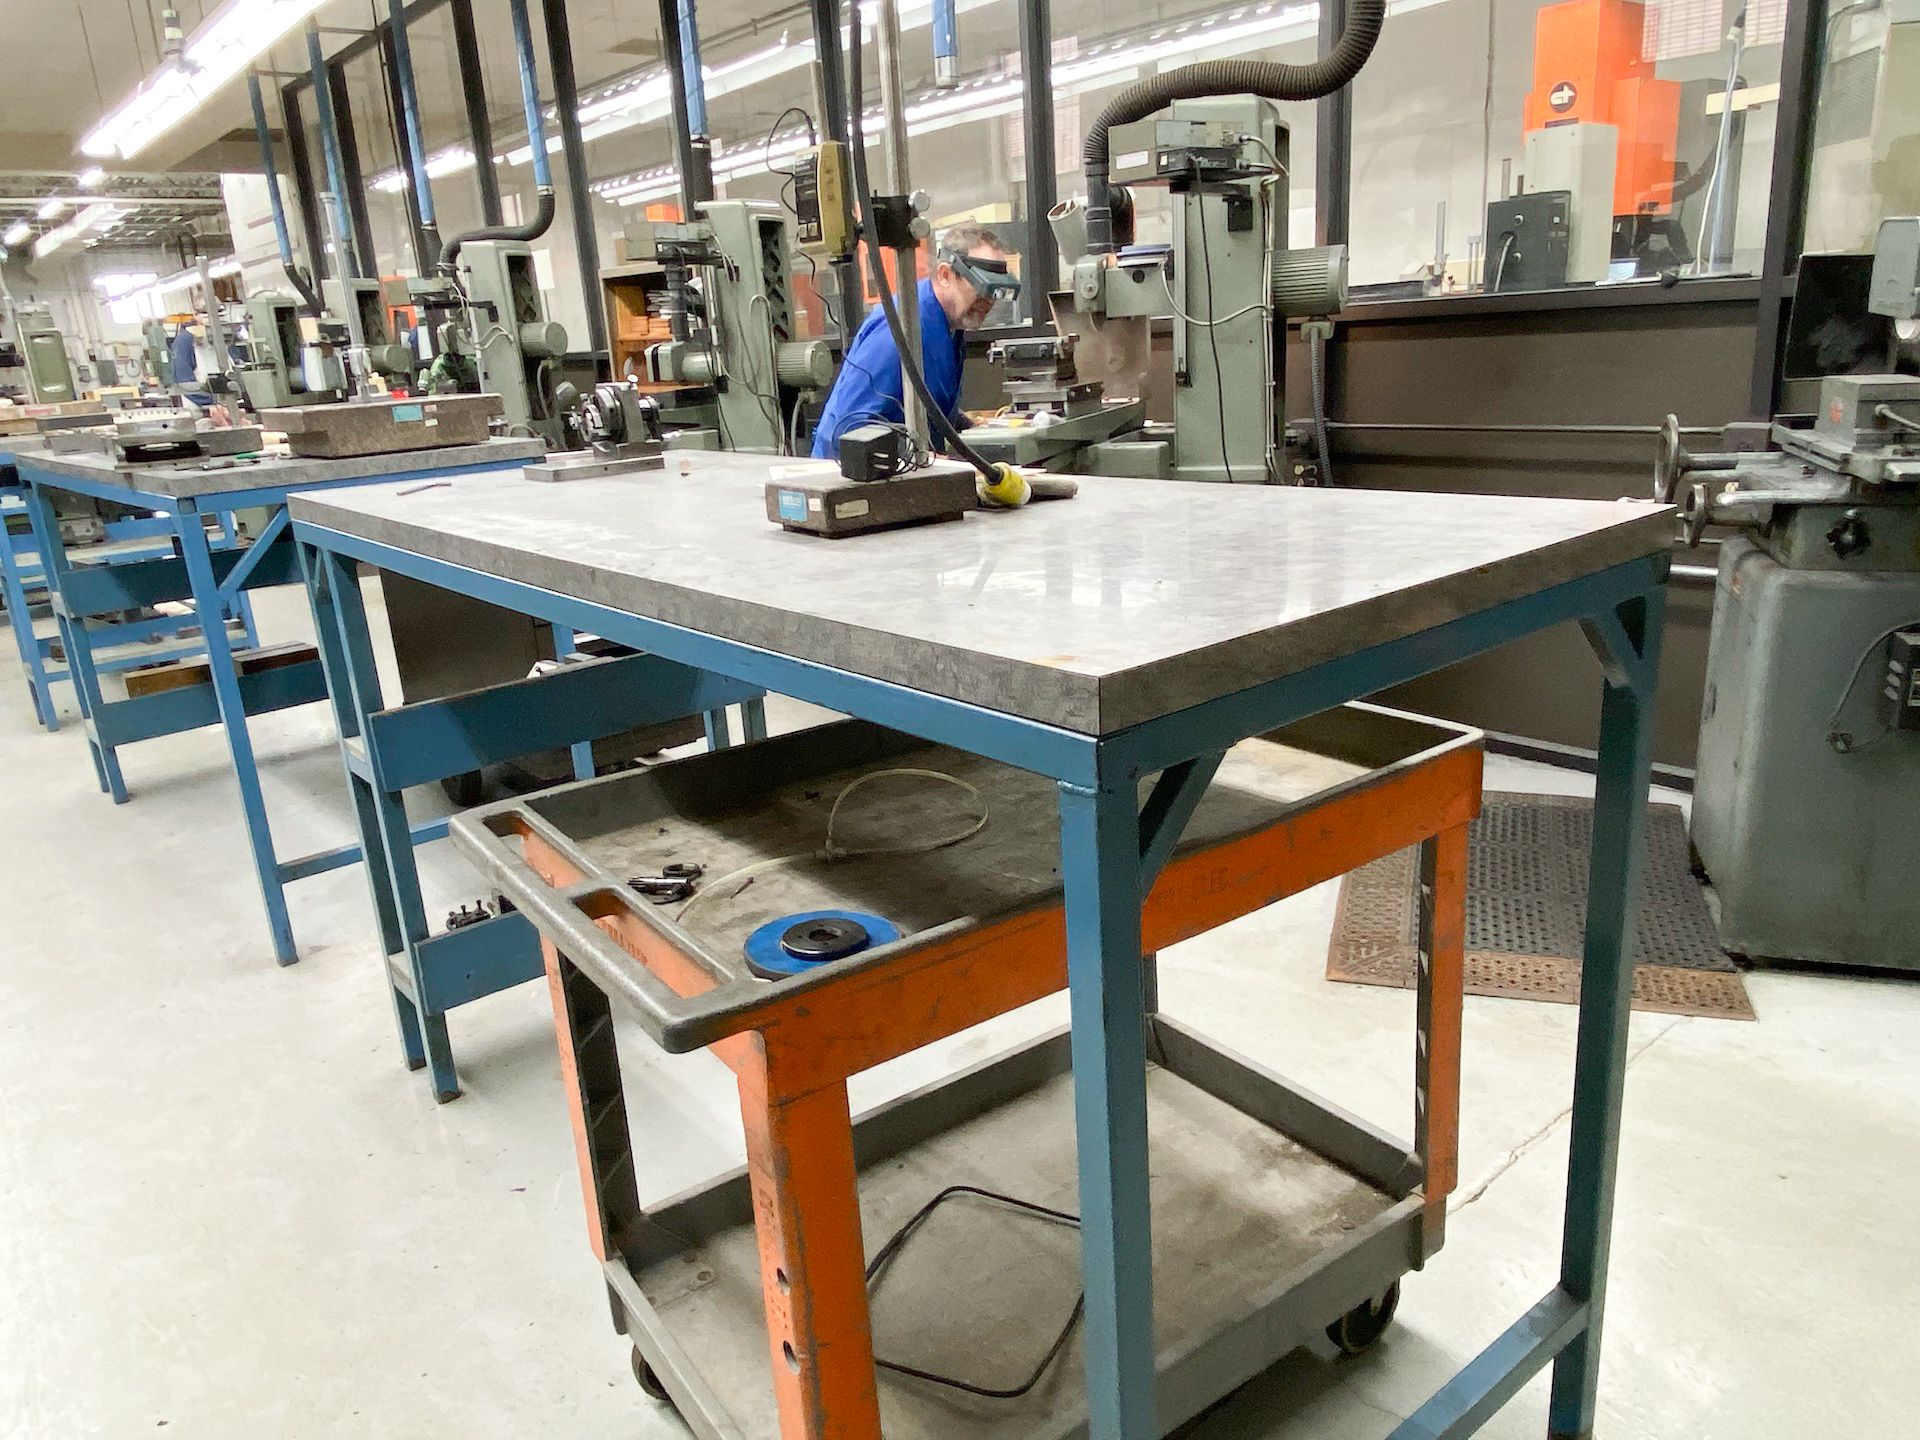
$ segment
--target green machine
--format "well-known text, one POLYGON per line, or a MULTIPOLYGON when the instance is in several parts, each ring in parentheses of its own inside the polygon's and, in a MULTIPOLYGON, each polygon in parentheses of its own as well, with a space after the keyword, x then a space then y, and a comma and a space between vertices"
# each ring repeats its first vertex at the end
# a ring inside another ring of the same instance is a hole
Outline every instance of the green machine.
POLYGON ((19 347, 22 353, 30 398, 34 403, 49 404, 71 401, 79 397, 63 334, 55 327, 50 310, 46 306, 30 305, 15 308, 15 324, 19 347))
POLYGON ((1833 375, 1821 382, 1816 413, 1729 427, 1723 452, 1690 456, 1680 447, 1678 421, 1669 416, 1655 470, 1655 495, 1683 502, 1682 539, 1696 545, 1710 526, 1727 533, 1721 541, 1690 831, 1699 864, 1710 883, 1721 941, 1730 951, 1757 957, 1920 971, 1920 890, 1912 883, 1920 798, 1920 375, 1896 368, 1920 362, 1920 216, 1884 221, 1876 247, 1867 310, 1890 324, 1885 373, 1833 375))
POLYGON ((626 230, 627 256, 639 268, 658 266, 663 305, 672 338, 648 345, 643 353, 647 381, 676 388, 659 395, 659 419, 670 446, 784 454, 802 397, 826 389, 832 378, 832 355, 825 342, 799 339, 790 281, 793 250, 790 218, 779 206, 757 201, 721 200, 701 204, 692 222, 639 222, 626 230))
MULTIPOLYGON (((1286 241, 1288 132, 1274 103, 1250 95, 1179 101, 1163 112, 1112 131, 1113 179, 1145 194, 1167 194, 1165 240, 1124 244, 1113 256, 1088 253, 1084 200, 1057 205, 1049 216, 1067 272, 1067 289, 1050 297, 1057 335, 995 347, 1008 379, 1009 413, 968 433, 969 443, 989 459, 1077 472, 1273 484, 1283 476, 1283 355, 1278 328, 1287 318, 1330 315, 1346 303, 1345 246, 1290 248, 1286 241), (1161 317, 1173 320, 1173 421, 1171 426, 1145 423, 1140 391, 1149 357, 1149 325, 1161 317)), ((1137 215, 1148 209, 1142 201, 1124 207, 1137 215)))

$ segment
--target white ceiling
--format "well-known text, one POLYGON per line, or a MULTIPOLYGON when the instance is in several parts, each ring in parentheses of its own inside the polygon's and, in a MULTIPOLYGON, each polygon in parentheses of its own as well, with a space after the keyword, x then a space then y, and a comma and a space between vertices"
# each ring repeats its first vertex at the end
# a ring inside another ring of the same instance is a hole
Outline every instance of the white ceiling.
MULTIPOLYGON (((0 0, 0 34, 11 40, 0 52, 0 170, 64 170, 82 166, 77 144, 87 131, 158 64, 154 41, 163 0, 0 0)), ((648 0, 568 0, 579 82, 586 87, 642 64, 657 51, 656 9, 648 0)), ((242 168, 249 162, 240 148, 204 153, 227 133, 251 126, 244 81, 236 81, 220 97, 152 143, 127 168, 151 170, 242 168)), ((507 0, 474 0, 491 110, 509 118, 518 112, 518 80, 513 61, 507 0)), ((805 4, 741 0, 705 0, 701 7, 703 30, 715 35, 737 28, 805 23, 805 4)), ((387 14, 387 0, 330 0, 316 15, 321 26, 362 33, 387 14)), ((287 70, 306 70, 305 38, 298 32, 273 50, 270 65, 287 70)), ((218 0, 176 0, 189 34, 218 0)), ((447 31, 445 17, 433 16, 421 24, 428 47, 447 31)), ((551 90, 537 0, 533 26, 540 46, 543 90, 551 90)), ((352 33, 328 33, 323 40, 329 55, 353 40, 352 33)))

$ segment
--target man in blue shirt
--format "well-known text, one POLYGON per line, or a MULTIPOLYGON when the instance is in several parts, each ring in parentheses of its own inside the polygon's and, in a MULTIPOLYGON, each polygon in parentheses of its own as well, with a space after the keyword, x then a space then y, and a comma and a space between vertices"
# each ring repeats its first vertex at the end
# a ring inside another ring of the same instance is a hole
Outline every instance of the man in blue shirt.
MULTIPOLYGON (((1018 292, 1018 283, 1008 271, 1005 248, 991 229, 965 222, 949 228, 941 238, 933 271, 918 287, 923 375, 936 402, 959 429, 969 424, 958 408, 967 331, 979 328, 999 299, 1018 292)), ((840 437, 853 427, 878 421, 904 422, 903 381, 899 353, 882 307, 874 306, 852 340, 815 432, 811 454, 820 458, 837 458, 840 437)))

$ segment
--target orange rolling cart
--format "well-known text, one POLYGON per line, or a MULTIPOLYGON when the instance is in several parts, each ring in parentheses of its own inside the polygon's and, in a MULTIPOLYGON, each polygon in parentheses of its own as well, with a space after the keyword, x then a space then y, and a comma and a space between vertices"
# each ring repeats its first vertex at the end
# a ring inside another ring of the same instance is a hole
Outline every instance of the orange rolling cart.
MULTIPOLYGON (((541 932, 592 1243, 643 1384, 676 1407, 701 1440, 1066 1439, 1088 1433, 1079 1339, 1076 1169, 1069 1033, 1061 1028, 853 1119, 849 1078, 1066 988, 1056 786, 1039 775, 855 720, 481 808, 452 821, 454 838, 541 932), (621 1028, 670 1053, 707 1049, 735 1073, 749 1164, 698 1191, 646 1205, 620 1064, 621 1028), (762 979, 746 961, 757 933, 824 910, 860 916, 871 929, 866 949, 780 978, 762 979), (657 905, 629 881, 701 866, 694 897, 657 905)), ((1481 738, 1475 731, 1356 703, 1232 747, 1141 906, 1148 952, 1194 937, 1410 845, 1423 854, 1412 1140, 1398 1140, 1160 1012, 1151 963, 1141 1009, 1148 1045, 1160 1432, 1172 1429, 1323 1331, 1346 1350, 1365 1348, 1390 1320, 1400 1277, 1438 1250, 1456 1170, 1467 825, 1480 808, 1481 738)), ((1271 956, 1236 952, 1219 979, 1257 976, 1271 956)))

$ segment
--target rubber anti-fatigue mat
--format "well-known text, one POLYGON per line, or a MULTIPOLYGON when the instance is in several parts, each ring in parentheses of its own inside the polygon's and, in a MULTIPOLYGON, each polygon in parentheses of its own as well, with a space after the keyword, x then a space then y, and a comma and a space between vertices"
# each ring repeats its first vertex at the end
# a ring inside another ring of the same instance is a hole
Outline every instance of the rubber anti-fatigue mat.
MULTIPOLYGON (((1592 802, 1574 797, 1489 793, 1470 833, 1465 988, 1474 994, 1565 1003, 1577 1001, 1591 839, 1592 802)), ((1648 807, 1633 1003, 1638 1010, 1733 1019, 1756 1019, 1739 969, 1720 947, 1700 886, 1691 874, 1684 816, 1677 806, 1657 804, 1648 807)), ((1411 989, 1416 976, 1418 852, 1408 849, 1357 870, 1343 880, 1326 974, 1337 981, 1411 989)))

